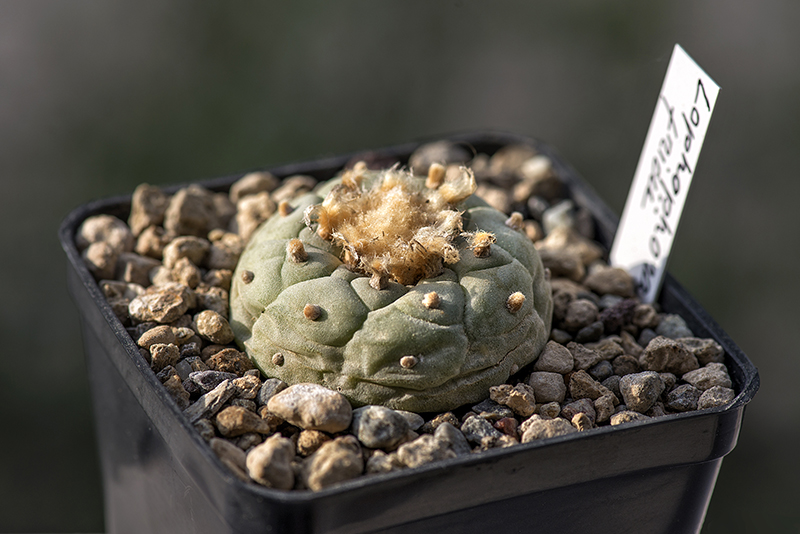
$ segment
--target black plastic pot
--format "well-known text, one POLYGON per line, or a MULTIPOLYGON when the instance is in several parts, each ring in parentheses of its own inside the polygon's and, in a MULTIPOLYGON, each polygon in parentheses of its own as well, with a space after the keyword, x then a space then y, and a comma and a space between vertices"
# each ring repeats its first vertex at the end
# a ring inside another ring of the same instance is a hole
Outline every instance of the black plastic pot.
MULTIPOLYGON (((729 406, 614 427, 606 427, 377 476, 363 477, 316 493, 278 491, 239 481, 218 459, 194 429, 142 359, 133 340, 111 310, 82 260, 73 240, 78 226, 89 216, 105 212, 126 219, 131 197, 95 202, 74 210, 61 225, 60 238, 69 260, 68 285, 81 316, 87 364, 92 391, 104 485, 106 524, 108 532, 191 533, 320 532, 343 533, 382 532, 449 533, 482 532, 593 533, 686 533, 700 530, 723 458, 736 445, 745 406, 760 386, 757 370, 737 346, 675 280, 667 276, 659 302, 664 310, 682 315, 697 336, 715 338, 726 350, 726 362, 738 395, 729 406)), ((490 154, 508 143, 529 142, 551 158, 576 202, 588 208, 596 217, 599 240, 609 244, 618 220, 566 163, 551 148, 530 139, 507 134, 482 133, 450 137, 490 154)), ((270 169, 277 177, 300 173, 328 180, 352 157, 344 156, 270 169)), ((377 151, 404 161, 419 142, 377 151)), ((239 175, 202 184, 214 190, 226 190, 239 175)))

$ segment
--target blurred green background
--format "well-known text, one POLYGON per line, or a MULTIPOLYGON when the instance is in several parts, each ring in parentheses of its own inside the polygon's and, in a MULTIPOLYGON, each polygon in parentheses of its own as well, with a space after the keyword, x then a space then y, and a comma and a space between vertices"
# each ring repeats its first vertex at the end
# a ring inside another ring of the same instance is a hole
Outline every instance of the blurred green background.
POLYGON ((800 371, 791 324, 798 324, 798 156, 800 144, 800 3, 792 1, 534 2, 495 1, 385 2, 131 2, 15 0, 0 2, 0 221, 2 228, 0 354, 0 530, 6 532, 103 531, 102 498, 77 313, 65 289, 65 258, 56 239, 59 222, 70 210, 92 199, 131 192, 138 183, 167 184, 212 177, 262 166, 387 145, 448 132, 492 128, 536 136, 556 146, 617 213, 621 211, 674 43, 679 42, 722 88, 672 255, 670 270, 759 366, 763 387, 747 411, 738 446, 724 462, 703 532, 799 532, 800 408, 796 386, 800 371))

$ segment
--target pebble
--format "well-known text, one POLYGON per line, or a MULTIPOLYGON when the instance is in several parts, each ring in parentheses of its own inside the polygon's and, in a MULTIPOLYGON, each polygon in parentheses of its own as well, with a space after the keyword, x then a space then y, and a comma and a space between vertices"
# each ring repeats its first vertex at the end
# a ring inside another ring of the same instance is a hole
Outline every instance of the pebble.
POLYGON ((678 341, 660 335, 652 340, 644 349, 639 358, 639 363, 643 369, 660 372, 666 371, 680 376, 699 367, 697 359, 691 352, 687 350, 683 344, 678 341))
MULTIPOLYGON (((532 415, 536 409, 536 403, 534 391, 532 387, 524 383, 520 383, 512 387, 509 383, 490 387, 490 399, 509 408, 516 414, 525 417, 532 415)), ((568 354, 570 353, 564 349, 568 354)))
POLYGON ((353 410, 352 415, 351 431, 363 445, 369 448, 392 450, 401 442, 410 429, 407 421, 402 415, 391 409, 383 406, 369 405, 353 410))
POLYGON ((549 418, 553 418, 557 417, 560 413, 561 409, 559 402, 549 402, 539 406, 538 414, 542 416, 549 418))
POLYGON ((518 439, 518 431, 519 423, 516 418, 504 418, 494 422, 493 426, 499 431, 504 434, 518 439))
POLYGON ((544 419, 534 420, 528 427, 522 435, 521 442, 526 443, 537 440, 570 434, 579 431, 571 424, 567 420, 560 418, 553 419, 544 419))
POLYGON ((229 193, 230 200, 235 204, 243 197, 256 194, 263 192, 271 192, 280 185, 280 180, 270 173, 265 171, 253 172, 247 174, 232 184, 229 193))
POLYGON ((586 413, 580 412, 574 415, 571 419, 571 424, 579 431, 585 431, 590 429, 593 427, 593 423, 590 417, 586 413))
POLYGON ((641 329, 648 328, 653 329, 657 327, 660 321, 660 316, 654 307, 650 304, 638 304, 634 309, 633 315, 631 319, 632 324, 641 329))
POLYGON ((213 231, 208 235, 212 242, 206 260, 206 264, 209 269, 234 271, 240 256, 244 249, 245 242, 237 234, 220 231, 219 235, 215 235, 213 231), (212 239, 213 235, 217 239, 212 239))
POLYGON ((611 391, 594 379, 585 371, 580 370, 571 374, 569 381, 569 387, 570 395, 575 399, 582 399, 587 398, 593 400, 607 394, 611 394, 611 391))
POLYGON ((201 436, 205 441, 209 441, 216 436, 214 424, 208 419, 198 419, 192 426, 198 431, 201 436))
POLYGON ((169 198, 160 188, 146 184, 140 184, 133 192, 131 206, 131 212, 128 219, 128 224, 134 236, 139 236, 146 228, 158 226, 163 223, 165 212, 169 202, 169 198))
POLYGON ((447 164, 458 164, 465 163, 470 160, 471 155, 465 148, 449 141, 438 141, 423 145, 414 151, 409 158, 409 167, 416 176, 426 176, 430 165, 434 163, 438 163, 447 166, 447 164))
POLYGON ((557 328, 552 328, 550 335, 550 340, 554 341, 559 344, 564 345, 568 343, 573 340, 572 335, 565 331, 557 328))
POLYGON ((729 387, 717 386, 712 386, 712 387, 704 391, 698 400, 698 409, 702 410, 724 405, 732 402, 736 395, 735 391, 729 387))
POLYGON ((231 348, 225 348, 211 355, 205 362, 210 368, 219 371, 233 373, 241 377, 246 371, 254 368, 252 362, 246 354, 235 349, 231 348))
POLYGON ((456 428, 460 428, 460 420, 451 412, 445 412, 435 416, 429 421, 425 422, 419 429, 421 433, 434 433, 435 431, 441 424, 448 423, 456 428))
POLYGON ((365 470, 365 474, 381 474, 399 470, 406 467, 399 459, 397 453, 388 454, 378 449, 374 451, 372 455, 368 459, 366 463, 365 470))
POLYGON ((294 457, 294 443, 290 440, 277 434, 270 437, 262 443, 253 448, 246 456, 246 466, 249 476, 255 481, 268 487, 279 489, 288 490, 294 487, 295 478, 291 463, 294 457))
POLYGON ((704 339, 692 337, 685 337, 676 339, 696 357, 700 366, 705 366, 709 363, 724 363, 724 350, 721 345, 712 339, 704 339))
POLYGON ((542 215, 542 225, 546 234, 550 234, 558 227, 565 227, 573 229, 575 226, 575 216, 574 218, 575 204, 570 200, 564 200, 548 208, 542 215))
POLYGON ((198 185, 191 185, 178 191, 171 199, 165 212, 164 221, 164 227, 169 233, 179 236, 194 236, 201 237, 205 235, 218 224, 213 195, 210 191, 198 185))
POLYGON ((643 413, 650 409, 664 390, 664 384, 659 374, 653 371, 644 371, 644 372, 627 375, 621 378, 619 386, 621 394, 625 403, 629 409, 636 412, 643 413))
POLYGON ((395 410, 395 412, 399 414, 404 418, 408 424, 411 431, 418 431, 422 426, 425 422, 424 418, 420 415, 415 413, 403 410, 395 410))
POLYGON ((449 445, 446 441, 438 439, 434 436, 429 434, 425 434, 412 441, 404 444, 399 447, 397 451, 397 457, 402 464, 408 467, 412 468, 436 461, 444 460, 457 457, 456 453, 449 445))
POLYGON ((565 399, 567 389, 561 374, 549 372, 533 372, 528 379, 528 384, 533 388, 536 399, 542 403, 557 402, 561 402, 565 399))
POLYGON ((202 265, 205 257, 210 248, 210 244, 208 240, 194 236, 180 236, 172 240, 169 244, 164 247, 163 254, 163 265, 168 269, 173 269, 176 265, 178 261, 185 258, 195 265, 202 265))
POLYGON ((585 268, 579 255, 574 252, 560 249, 549 249, 543 248, 539 250, 540 258, 544 267, 550 270, 553 277, 563 277, 571 280, 578 281, 582 280, 585 275, 585 268))
POLYGON ((573 356, 574 368, 578 370, 587 370, 603 360, 600 354, 580 343, 574 342, 569 342, 566 347, 573 356))
POLYGON ((599 295, 612 294, 627 298, 631 298, 635 296, 634 282, 632 278, 624 269, 608 267, 589 273, 583 282, 587 287, 599 295))
POLYGON ((656 337, 659 335, 655 331, 649 328, 645 328, 641 330, 637 343, 641 346, 645 347, 656 337))
POLYGON ((236 446, 244 451, 248 451, 254 447, 260 444, 264 441, 261 434, 255 433, 247 433, 238 437, 234 442, 236 446))
POLYGON ((134 248, 135 252, 143 256, 151 257, 160 261, 163 256, 163 250, 170 240, 170 236, 166 235, 164 229, 159 226, 149 226, 143 230, 138 237, 134 248))
POLYGON ((259 390, 257 397, 257 402, 258 406, 265 406, 273 396, 287 388, 288 384, 281 380, 276 378, 269 378, 264 380, 259 390))
POLYGON ((97 280, 110 279, 114 277, 118 255, 112 246, 105 242, 96 242, 89 245, 82 253, 82 258, 85 264, 91 273, 97 280))
POLYGON ((618 401, 617 397, 612 394, 608 395, 604 395, 598 398, 594 402, 594 407, 596 416, 595 423, 604 423, 610 419, 611 415, 613 415, 615 410, 615 401, 618 401))
POLYGON ((298 435, 296 447, 298 455, 305 457, 309 456, 315 452, 325 443, 333 439, 327 434, 317 430, 302 430, 298 435))
POLYGON ((575 336, 575 341, 579 343, 585 343, 597 341, 601 338, 604 332, 604 326, 602 321, 597 321, 579 330, 575 336))
POLYGON ((187 286, 193 289, 198 286, 202 278, 202 274, 199 268, 195 265, 187 258, 180 258, 175 264, 170 273, 172 280, 179 283, 187 286))
POLYGON ((607 388, 615 395, 617 399, 621 398, 621 393, 619 389, 619 384, 622 377, 616 374, 600 382, 607 388))
POLYGON ((651 419, 650 417, 638 412, 634 411, 625 410, 614 414, 610 418, 610 425, 615 426, 636 421, 646 421, 651 419))
POLYGON ((673 339, 676 339, 690 337, 694 337, 694 335, 687 325, 684 319, 678 315, 674 314, 665 314, 662 317, 658 325, 655 329, 657 335, 673 339))
POLYGON ((561 410, 561 417, 566 419, 572 421, 576 415, 582 413, 586 415, 590 421, 590 423, 593 427, 597 418, 597 415, 593 400, 586 398, 581 399, 565 404, 561 410))
POLYGON ((493 427, 491 423, 482 417, 478 416, 470 416, 461 426, 461 431, 469 443, 479 444, 484 437, 498 437, 502 434, 498 430, 493 427))
POLYGON ((102 242, 109 246, 112 251, 117 254, 132 251, 135 243, 133 234, 125 222, 111 215, 96 215, 87 218, 83 221, 78 230, 75 237, 76 244, 79 250, 84 250, 93 244, 102 242))
POLYGON ((166 325, 158 325, 143 332, 137 341, 138 346, 149 350, 152 345, 157 344, 173 344, 178 341, 172 326, 166 325))
POLYGON ((717 386, 728 388, 732 388, 732 383, 727 370, 724 364, 712 362, 701 368, 689 372, 681 376, 682 380, 704 391, 717 386))
POLYGON ((352 408, 346 398, 339 393, 316 384, 293 384, 272 397, 268 402, 267 406, 270 411, 290 423, 303 429, 309 429, 320 430, 333 433, 345 430, 350 426, 352 419, 352 408))
POLYGON ((703 393, 703 391, 689 384, 684 384, 675 388, 667 394, 665 406, 671 410, 681 412, 696 410, 698 407, 698 401, 703 393))
MULTIPOLYGON (((480 416, 488 421, 493 422, 506 417, 513 417, 514 413, 510 408, 495 401, 489 398, 472 407, 472 413, 480 416)), ((470 415, 468 414, 462 419, 465 420, 470 415)))
POLYGON ((617 337, 608 337, 606 338, 594 343, 587 344, 586 347, 596 352, 601 360, 611 360, 620 355, 624 354, 624 350, 620 344, 616 341, 622 341, 617 337))
POLYGON ((564 320, 564 325, 566 330, 572 332, 576 332, 590 325, 598 320, 599 309, 592 301, 584 299, 578 299, 571 302, 567 307, 566 314, 564 320))
POLYGON ((607 378, 614 374, 614 369, 612 363, 606 360, 604 360, 589 369, 588 372, 593 378, 599 382, 601 382, 607 378))
POLYGON ((224 380, 213 390, 201 396, 197 401, 184 411, 184 413, 192 424, 202 418, 214 416, 226 402, 236 394, 236 388, 230 380, 224 380))
MULTIPOLYGON (((261 387, 261 380, 257 374, 247 374, 258 370, 251 370, 246 372, 243 376, 233 379, 232 381, 237 390, 237 397, 242 400, 251 401, 257 397, 261 387)), ((253 411, 255 411, 256 404, 253 401, 253 411)))
POLYGON ((192 303, 190 288, 179 284, 163 285, 131 300, 128 310, 131 317, 141 322, 153 321, 157 323, 171 323, 186 313, 192 303))
POLYGON ((256 413, 239 406, 229 406, 220 411, 216 416, 216 426, 222 436, 229 437, 239 436, 246 433, 253 432, 264 434, 271 434, 273 431, 268 422, 261 418, 256 413))
POLYGON ((237 375, 233 373, 223 372, 212 370, 191 372, 188 378, 197 385, 204 393, 213 390, 221 383, 226 380, 230 380, 233 385, 233 380, 237 378, 237 375))
POLYGON ((190 393, 183 387, 181 379, 179 375, 176 373, 162 383, 167 391, 175 401, 179 408, 179 409, 184 410, 190 406, 190 393))
POLYGON ((534 365, 534 371, 541 371, 565 374, 573 370, 574 364, 574 358, 572 352, 564 346, 554 341, 549 341, 536 361, 534 365))
POLYGON ((171 343, 166 344, 158 343, 150 347, 151 362, 150 365, 154 372, 158 372, 168 366, 174 366, 180 358, 180 351, 178 347, 171 343))
POLYGON ((604 323, 604 334, 613 334, 619 332, 623 326, 630 323, 638 302, 633 299, 623 299, 615 305, 605 308, 599 315, 599 319, 604 323))
POLYGON ((115 267, 115 277, 130 283, 134 283, 143 286, 149 285, 150 281, 150 272, 161 265, 161 262, 153 258, 145 257, 133 252, 123 252, 118 255, 115 267))
POLYGON ((223 316, 216 312, 211 310, 205 310, 194 316, 194 321, 196 325, 196 330, 199 335, 213 343, 225 345, 233 341, 234 335, 230 325, 227 320, 223 316))
POLYGON ((340 437, 325 443, 313 454, 303 462, 301 473, 305 484, 311 490, 316 491, 344 481, 352 479, 362 474, 364 465, 361 449, 356 438, 348 435, 340 437))
POLYGON ((294 175, 288 177, 283 180, 281 185, 272 192, 272 198, 277 205, 283 201, 289 201, 314 189, 318 184, 317 180, 310 176, 302 175, 294 175))
POLYGON ((237 204, 237 212, 235 218, 235 227, 230 229, 235 230, 243 242, 247 242, 257 228, 275 212, 277 208, 277 204, 267 192, 244 197, 237 204))
POLYGON ((248 482, 250 478, 247 473, 246 458, 246 454, 239 448, 227 440, 219 438, 213 438, 209 440, 209 444, 212 450, 223 463, 236 474, 238 478, 248 482))

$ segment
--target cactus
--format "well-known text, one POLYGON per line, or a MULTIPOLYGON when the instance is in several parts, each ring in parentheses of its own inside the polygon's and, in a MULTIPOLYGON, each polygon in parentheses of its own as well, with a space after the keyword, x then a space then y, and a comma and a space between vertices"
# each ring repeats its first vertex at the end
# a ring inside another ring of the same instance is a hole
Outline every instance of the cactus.
POLYGON ((537 252, 525 234, 507 222, 507 217, 473 194, 476 180, 467 168, 432 166, 427 177, 416 177, 401 168, 373 172, 361 164, 291 202, 291 209, 282 210, 258 228, 236 266, 230 294, 231 323, 237 340, 265 375, 291 383, 314 382, 340 392, 355 405, 376 404, 419 412, 441 411, 485 399, 490 386, 505 382, 509 376, 536 359, 548 339, 552 312, 550 288, 537 252))

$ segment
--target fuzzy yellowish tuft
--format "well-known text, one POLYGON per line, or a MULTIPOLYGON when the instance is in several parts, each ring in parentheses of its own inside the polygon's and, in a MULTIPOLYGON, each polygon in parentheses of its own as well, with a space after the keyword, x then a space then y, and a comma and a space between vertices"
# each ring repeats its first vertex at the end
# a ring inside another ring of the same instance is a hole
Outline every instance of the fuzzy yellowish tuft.
POLYGON ((459 261, 459 253, 453 242, 461 233, 463 228, 461 213, 454 206, 474 193, 476 185, 473 173, 465 168, 449 171, 435 188, 427 187, 424 179, 419 178, 402 169, 394 168, 381 172, 379 176, 367 176, 368 171, 361 166, 343 174, 340 185, 333 188, 321 204, 309 207, 305 213, 306 225, 317 225, 317 235, 342 247, 344 262, 351 270, 371 276, 371 285, 377 289, 384 287, 387 280, 392 280, 404 285, 413 285, 421 280, 439 275, 445 264, 453 264, 459 261))

